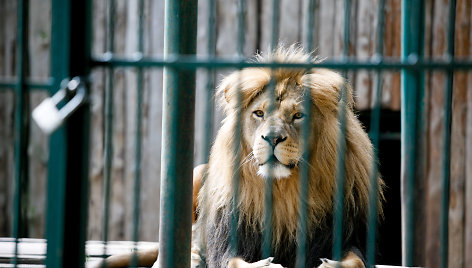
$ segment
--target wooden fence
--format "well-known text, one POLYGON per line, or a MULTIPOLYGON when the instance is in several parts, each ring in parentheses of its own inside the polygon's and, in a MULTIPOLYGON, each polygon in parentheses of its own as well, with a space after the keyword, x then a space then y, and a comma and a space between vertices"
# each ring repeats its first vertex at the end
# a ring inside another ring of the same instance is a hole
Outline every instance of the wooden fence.
MULTIPOLYGON (((472 76, 470 72, 456 72, 454 79, 451 168, 451 197, 449 217, 450 267, 463 267, 472 260, 472 169, 472 76)), ((109 239, 131 239, 132 227, 132 198, 136 96, 136 73, 132 70, 115 69, 113 76, 114 89, 112 190, 109 239)), ((159 187, 161 128, 162 70, 145 70, 142 136, 142 182, 140 232, 140 240, 153 241, 158 240, 159 187)), ((440 173, 442 110, 444 79, 443 73, 428 73, 426 80, 427 104, 427 125, 425 139, 427 153, 424 161, 425 177, 420 183, 423 195, 419 202, 425 208, 417 213, 423 219, 425 246, 419 250, 428 256, 426 266, 435 267, 439 262, 438 245, 434 240, 439 231, 440 173)), ((103 211, 102 177, 104 163, 103 159, 104 91, 106 71, 98 69, 93 72, 92 109, 93 114, 90 165, 91 190, 90 195, 89 239, 101 239, 103 211)), ((0 90, 0 214, 0 236, 11 235, 13 185, 14 95, 11 91, 0 90)), ((29 159, 29 182, 27 206, 28 224, 28 236, 42 238, 44 234, 47 145, 47 138, 33 125, 30 130, 29 159)), ((31 9, 29 28, 29 76, 35 80, 44 80, 49 76, 50 20, 51 9, 49 1, 30 1, 31 9)), ((317 0, 315 6, 314 43, 320 56, 330 58, 340 56, 342 50, 343 0, 317 0)), ((350 55, 365 59, 372 57, 376 50, 378 20, 376 12, 378 1, 352 0, 350 55)), ((267 51, 270 43, 272 1, 268 0, 247 1, 245 56, 250 56, 259 51, 267 51)), ((137 50, 138 19, 137 14, 138 0, 116 0, 114 54, 131 55, 137 50)), ((16 0, 0 0, 0 77, 7 78, 15 75, 16 13, 16 0)), ((442 57, 446 49, 447 2, 439 0, 426 1, 425 56, 430 57, 442 57)), ((216 39, 215 48, 218 56, 232 57, 236 54, 237 19, 237 0, 218 0, 217 5, 216 39)), ((303 43, 307 10, 307 0, 280 0, 280 41, 286 44, 303 43)), ((145 0, 145 55, 159 56, 163 53, 164 1, 145 0)), ((457 0, 455 54, 459 57, 472 57, 472 0, 457 0)), ((399 58, 401 49, 400 22, 401 1, 389 0, 385 6, 384 55, 399 58)), ((360 71, 348 74, 357 95, 356 103, 358 110, 368 110, 373 102, 372 92, 375 87, 375 72, 360 71)), ((105 0, 94 0, 93 53, 98 54, 106 52, 107 13, 105 0)), ((383 72, 382 77, 382 105, 384 109, 400 110, 400 72, 383 72)), ((203 112, 197 104, 203 101, 202 93, 206 88, 206 71, 200 70, 197 75, 196 153, 201 150, 203 112)), ((208 1, 200 0, 199 4, 198 33, 198 55, 207 54, 208 1)), ((45 91, 35 90, 30 93, 30 108, 46 97, 45 91)), ((221 112, 215 112, 214 129, 218 129, 221 112)), ((204 161, 197 153, 196 164, 204 161)), ((216 81, 222 77, 223 71, 217 74, 216 81)))

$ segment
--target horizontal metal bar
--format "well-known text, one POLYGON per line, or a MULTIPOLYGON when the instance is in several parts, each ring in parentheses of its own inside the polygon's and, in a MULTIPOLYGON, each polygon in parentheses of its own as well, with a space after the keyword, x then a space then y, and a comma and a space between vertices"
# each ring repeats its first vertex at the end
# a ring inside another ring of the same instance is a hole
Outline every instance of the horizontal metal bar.
POLYGON ((326 68, 342 70, 359 69, 383 70, 387 69, 396 70, 406 69, 411 70, 443 70, 472 69, 472 60, 466 60, 454 59, 446 60, 442 59, 426 60, 409 59, 403 60, 385 58, 384 60, 372 60, 358 61, 352 58, 347 58, 343 61, 339 61, 331 60, 318 63, 299 63, 263 62, 249 62, 244 59, 210 58, 195 57, 189 56, 170 56, 166 59, 162 58, 144 57, 140 58, 124 57, 110 57, 108 54, 103 56, 97 56, 93 58, 91 63, 93 67, 150 67, 154 68, 167 67, 186 69, 204 68, 208 69, 231 68, 261 67, 272 68, 326 68))
MULTIPOLYGON (((33 89, 38 90, 48 90, 52 87, 53 83, 52 79, 48 79, 50 80, 44 82, 30 81, 26 81, 24 87, 29 90, 33 89)), ((0 81, 0 90, 5 89, 7 90, 16 88, 17 82, 10 80, 3 80, 5 81, 0 81)))

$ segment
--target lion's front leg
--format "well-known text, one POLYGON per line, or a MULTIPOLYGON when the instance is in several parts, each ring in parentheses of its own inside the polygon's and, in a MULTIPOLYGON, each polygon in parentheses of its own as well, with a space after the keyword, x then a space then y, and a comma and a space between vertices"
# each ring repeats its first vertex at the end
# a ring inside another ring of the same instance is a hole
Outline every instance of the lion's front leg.
POLYGON ((317 267, 319 268, 336 268, 338 263, 341 265, 338 267, 347 268, 365 268, 364 264, 360 257, 355 254, 355 253, 351 251, 347 254, 345 258, 343 258, 341 262, 336 261, 324 258, 322 260, 321 258, 322 264, 317 267))
POLYGON ((272 262, 274 258, 272 257, 258 261, 259 262, 249 263, 246 262, 240 258, 236 257, 231 259, 228 264, 228 268, 257 268, 261 267, 272 268, 283 268, 280 264, 276 264, 272 263, 272 262))

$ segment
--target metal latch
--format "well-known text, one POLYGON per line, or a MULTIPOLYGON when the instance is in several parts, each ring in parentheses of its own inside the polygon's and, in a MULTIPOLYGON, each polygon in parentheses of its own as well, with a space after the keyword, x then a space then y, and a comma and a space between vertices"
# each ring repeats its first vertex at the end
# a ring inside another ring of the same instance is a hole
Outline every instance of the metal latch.
POLYGON ((65 120, 84 102, 86 94, 85 84, 79 77, 75 77, 69 81, 63 81, 61 84, 61 88, 51 97, 46 99, 42 102, 33 110, 32 115, 33 119, 43 132, 49 135, 62 125, 65 120), (66 99, 67 96, 71 98, 60 110, 57 106, 60 102, 66 99))

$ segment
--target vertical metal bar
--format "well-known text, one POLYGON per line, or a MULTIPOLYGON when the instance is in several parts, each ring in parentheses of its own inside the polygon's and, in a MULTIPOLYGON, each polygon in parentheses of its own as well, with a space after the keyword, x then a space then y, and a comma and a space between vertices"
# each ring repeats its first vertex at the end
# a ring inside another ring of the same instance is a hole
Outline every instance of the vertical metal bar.
POLYGON ((339 135, 337 148, 336 179, 335 197, 334 210, 334 221, 333 254, 333 258, 336 260, 340 260, 342 256, 343 232, 343 218, 344 182, 345 170, 344 166, 345 152, 346 143, 345 139, 346 125, 346 91, 344 84, 341 93, 340 100, 338 105, 338 109, 339 115, 338 119, 340 123, 339 135))
POLYGON ((277 45, 279 38, 279 27, 280 7, 280 0, 273 0, 272 3, 272 28, 271 33, 272 31, 271 42, 271 49, 275 49, 277 45))
MULTIPOLYGON (((305 149, 302 158, 305 161, 300 161, 299 168, 299 187, 300 195, 298 203, 299 210, 299 214, 297 236, 297 243, 296 262, 295 267, 300 268, 306 267, 307 243, 307 212, 308 208, 307 201, 309 177, 309 168, 308 164, 311 158, 310 150, 305 149)), ((308 0, 308 16, 306 20, 305 34, 306 38, 306 48, 310 53, 313 48, 313 30, 312 26, 314 23, 314 14, 315 10, 314 0, 308 0)), ((312 118, 311 113, 311 100, 310 87, 304 90, 309 92, 304 97, 305 121, 302 128, 302 140, 308 140, 310 137, 310 126, 312 118)))
MULTIPOLYGON (((369 208, 367 237, 366 254, 367 267, 372 267, 375 265, 377 221, 378 217, 378 196, 379 192, 378 185, 378 150, 379 136, 380 114, 382 90, 382 76, 381 71, 376 71, 376 86, 374 94, 375 103, 371 113, 371 118, 370 131, 369 135, 374 149, 374 157, 371 170, 370 178, 369 201, 369 208)), ((377 57, 379 61, 382 61, 383 53, 384 16, 385 0, 380 0, 377 13, 378 21, 377 44, 375 57, 377 57)))
MULTIPOLYGON (((401 180, 402 196, 402 227, 403 231, 402 244, 403 257, 402 262, 404 266, 420 265, 414 255, 416 243, 414 235, 417 228, 415 224, 415 184, 418 177, 416 167, 418 163, 418 158, 420 150, 418 139, 422 129, 424 104, 424 96, 423 73, 420 71, 406 70, 402 70, 401 111, 401 134, 402 176, 401 180)), ((402 59, 405 60, 415 61, 423 56, 424 0, 402 0, 402 59)))
MULTIPOLYGON (((234 255, 236 255, 238 251, 238 236, 237 230, 239 218, 239 210, 238 206, 239 200, 239 189, 240 169, 238 167, 240 163, 241 157, 239 149, 241 138, 241 126, 239 122, 241 122, 241 107, 242 97, 239 89, 237 96, 236 122, 235 137, 233 145, 233 150, 235 155, 234 164, 235 169, 233 173, 232 185, 233 189, 232 193, 233 197, 232 207, 233 211, 231 219, 230 232, 230 247, 234 255)), ((237 55, 238 59, 242 61, 244 53, 245 33, 245 26, 246 4, 246 0, 238 0, 238 18, 237 55)), ((237 78, 241 80, 241 77, 237 78)))
POLYGON ((29 122, 28 110, 29 104, 27 90, 25 83, 27 69, 28 55, 28 32, 27 28, 29 15, 29 0, 21 0, 17 2, 17 47, 16 54, 17 58, 16 67, 16 71, 17 79, 15 87, 16 94, 15 131, 15 187, 14 204, 13 227, 13 236, 15 239, 15 249, 13 259, 13 266, 17 267, 18 242, 18 238, 27 236, 26 222, 27 220, 26 210, 27 206, 28 166, 28 157, 27 150, 29 133, 28 128, 29 122))
MULTIPOLYGON (((272 212, 273 204, 273 185, 274 181, 273 166, 273 160, 269 160, 270 168, 268 176, 265 180, 264 203, 264 211, 263 228, 261 250, 261 258, 267 258, 271 256, 272 229, 272 222, 273 210, 272 212)), ((270 92, 269 96, 273 96, 269 100, 269 106, 268 104, 267 114, 273 113, 274 109, 274 102, 275 90, 277 81, 272 77, 266 89, 270 92)))
MULTIPOLYGON (((266 177, 264 196, 264 224, 263 235, 261 249, 261 253, 262 258, 267 258, 271 256, 272 229, 273 205, 273 187, 274 179, 272 167, 267 178, 266 177)), ((272 14, 271 45, 271 49, 276 49, 279 36, 279 27, 280 7, 279 9, 280 1, 278 0, 272 0, 272 14)), ((267 114, 272 114, 275 108, 274 105, 275 94, 275 90, 277 82, 273 76, 273 70, 271 67, 271 79, 267 89, 269 92, 269 103, 267 111, 267 114)))
MULTIPOLYGON (((187 122, 194 122, 195 90, 195 70, 178 70, 166 67, 164 71, 163 130, 161 177, 162 181, 161 192, 160 239, 160 250, 159 267, 190 267, 190 250, 192 215, 192 188, 194 133, 194 125, 187 122)), ((165 57, 183 55, 192 55, 196 53, 197 0, 166 0, 165 15, 165 57)))
MULTIPOLYGON (((89 109, 89 105, 87 101, 71 115, 62 127, 57 130, 50 138, 50 154, 48 164, 48 188, 46 233, 48 244, 46 266, 51 267, 83 267, 85 259, 85 246, 88 200, 88 174, 89 122, 90 118, 89 109)), ((88 77, 90 62, 90 1, 52 0, 52 28, 51 55, 51 72, 54 78, 54 87, 56 91, 63 79, 74 76, 88 77)))
MULTIPOLYGON (((206 77, 207 79, 206 88, 203 92, 205 101, 201 104, 205 106, 204 107, 205 114, 203 142, 203 149, 201 153, 200 159, 202 159, 204 163, 208 163, 209 159, 210 150, 213 130, 213 126, 212 121, 214 112, 213 111, 213 91, 215 87, 215 71, 212 69, 207 69, 207 73, 206 77)), ((215 56, 216 45, 216 0, 209 0, 208 33, 208 37, 207 52, 210 59, 215 56)))
MULTIPOLYGON (((200 104, 204 106, 203 110, 205 115, 204 120, 204 127, 203 144, 199 159, 201 159, 205 164, 209 162, 211 142, 213 137, 214 94, 215 84, 215 69, 206 69, 206 88, 203 92, 204 103, 200 104)), ((207 55, 209 60, 214 59, 216 52, 216 0, 209 0, 208 5, 209 11, 207 34, 208 32, 207 55)), ((204 254, 201 254, 201 267, 206 267, 206 260, 204 254)), ((206 203, 208 202, 207 195, 204 193, 203 207, 206 207, 206 203)), ((201 185, 204 184, 207 177, 207 173, 205 170, 201 185)), ((206 231, 204 227, 201 231, 203 237, 206 237, 206 231)), ((203 252, 207 246, 203 244, 199 246, 203 252)))
MULTIPOLYGON (((142 120, 143 84, 144 76, 142 68, 137 68, 137 100, 136 113, 135 148, 134 181, 133 215, 133 240, 135 243, 135 253, 132 258, 131 267, 137 267, 138 263, 137 254, 137 242, 139 239, 139 219, 140 215, 139 210, 140 205, 141 167, 141 147, 142 143, 141 140, 142 130, 141 132, 142 120)), ((144 50, 144 0, 139 0, 138 15, 139 19, 138 28, 138 53, 143 54, 144 50)))
MULTIPOLYGON (((334 207, 334 223, 333 246, 333 258, 336 260, 341 260, 342 256, 343 234, 343 220, 344 190, 345 168, 344 164, 346 143, 346 121, 347 89, 345 84, 343 84, 340 94, 340 99, 338 105, 338 119, 340 123, 337 149, 336 178, 335 198, 334 207)), ((350 0, 344 0, 344 31, 343 38, 344 42, 343 47, 343 59, 346 60, 349 53, 350 21, 350 15, 351 5, 350 0)), ((346 72, 344 72, 342 76, 346 77, 346 72)))
MULTIPOLYGON (((108 234, 110 207, 111 185, 111 171, 113 160, 113 152, 114 148, 113 143, 113 118, 114 82, 114 68, 107 68, 105 72, 106 81, 105 79, 104 106, 104 135, 103 139, 104 145, 104 160, 103 181, 102 185, 103 189, 103 215, 102 230, 103 252, 103 256, 107 255, 108 234)), ((115 9, 115 0, 107 0, 107 21, 106 25, 107 29, 106 40, 106 51, 111 55, 114 51, 114 29, 115 25, 114 21, 115 9)), ((106 267, 106 263, 102 262, 103 267, 106 267)))
MULTIPOLYGON (((441 261, 440 265, 444 268, 448 266, 448 227, 450 184, 450 173, 451 135, 452 113, 453 77, 453 69, 447 71, 446 76, 444 106, 444 128, 442 133, 443 145, 442 172, 442 192, 441 215, 440 251, 441 257, 441 261)), ((447 47, 447 57, 452 60, 454 56, 455 30, 455 22, 456 0, 450 0, 449 5, 448 40, 447 47)))

